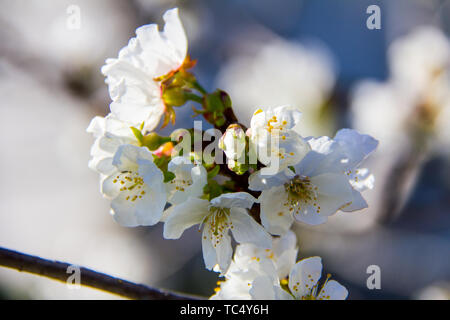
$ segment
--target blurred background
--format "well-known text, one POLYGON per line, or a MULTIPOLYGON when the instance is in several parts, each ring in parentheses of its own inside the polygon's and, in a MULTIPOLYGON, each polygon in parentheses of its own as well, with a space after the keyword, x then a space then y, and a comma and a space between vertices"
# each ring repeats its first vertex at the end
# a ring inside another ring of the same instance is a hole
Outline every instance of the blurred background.
MULTIPOLYGON (((450 299, 450 43, 450 1, 424 0, 371 1, 295 0, 258 0, 238 1, 198 0, 180 1, 158 0, 33 1, 29 0, 0 0, 0 138, 2 178, 0 182, 0 246, 47 258, 70 262, 133 281, 210 297, 217 282, 217 274, 207 271, 203 265, 199 235, 195 228, 186 232, 180 240, 163 240, 161 226, 127 229, 115 224, 109 214, 109 202, 99 194, 98 175, 87 168, 92 137, 85 131, 93 115, 107 115, 110 99, 100 69, 107 57, 115 57, 139 25, 162 22, 162 13, 177 5, 189 39, 189 54, 199 61, 193 72, 208 91, 218 87, 230 93, 239 121, 248 124, 254 108, 291 104, 303 111, 303 121, 297 129, 303 135, 334 135, 338 128, 353 127, 380 140, 379 149, 366 165, 376 176, 375 188, 364 193, 370 208, 358 213, 339 213, 330 218, 328 224, 313 228, 296 225, 301 258, 316 255, 322 256, 325 270, 349 289, 349 299, 450 299), (379 265, 381 270, 381 290, 369 290, 366 285, 369 265, 379 265), (375 3, 381 10, 381 29, 367 29, 367 8, 375 3), (80 15, 80 29, 72 29, 68 20, 77 9, 80 15)), ((0 297, 40 299, 116 299, 113 295, 85 288, 73 289, 51 280, 0 268, 0 297)), ((191 107, 177 109, 177 127, 192 127, 191 107)))

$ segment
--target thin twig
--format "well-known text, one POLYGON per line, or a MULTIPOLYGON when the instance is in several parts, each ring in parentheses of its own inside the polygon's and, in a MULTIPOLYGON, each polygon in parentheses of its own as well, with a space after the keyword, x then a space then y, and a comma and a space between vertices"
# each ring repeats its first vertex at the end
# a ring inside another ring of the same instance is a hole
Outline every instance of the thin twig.
MULTIPOLYGON (((89 268, 79 267, 80 273, 80 285, 86 286, 122 296, 127 298, 149 300, 197 300, 205 298, 191 295, 187 295, 150 287, 142 284, 138 284, 88 269, 89 268)), ((6 267, 54 279, 59 281, 66 282, 69 276, 68 269, 72 264, 56 261, 47 260, 39 257, 26 254, 0 247, 0 266, 6 267)))

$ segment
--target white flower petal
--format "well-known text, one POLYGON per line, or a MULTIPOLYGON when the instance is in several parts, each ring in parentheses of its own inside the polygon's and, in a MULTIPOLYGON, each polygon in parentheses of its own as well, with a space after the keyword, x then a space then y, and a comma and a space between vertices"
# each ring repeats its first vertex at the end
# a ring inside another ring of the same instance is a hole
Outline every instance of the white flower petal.
POLYGON ((170 213, 166 219, 164 226, 164 238, 169 239, 176 239, 180 237, 184 231, 194 225, 202 223, 204 219, 209 213, 208 208, 209 202, 205 200, 194 198, 190 198, 185 202, 181 204, 174 206, 170 213))
POLYGON ((106 120, 104 117, 96 116, 91 121, 87 129, 85 130, 89 133, 92 133, 95 138, 97 138, 103 135, 105 131, 105 124, 106 120))
POLYGON ((145 147, 139 147, 132 145, 126 144, 128 145, 121 145, 118 149, 115 155, 114 155, 112 164, 121 172, 126 171, 137 171, 138 169, 137 158, 144 159, 153 162, 153 157, 149 150, 145 147))
POLYGON ((212 270, 217 263, 221 272, 224 273, 226 272, 231 262, 233 250, 231 244, 231 239, 227 232, 224 233, 222 238, 219 240, 215 237, 210 236, 213 234, 214 230, 211 230, 210 226, 207 222, 204 227, 202 238, 202 245, 204 261, 207 269, 212 270))
POLYGON ((313 185, 318 187, 318 192, 319 194, 333 197, 341 199, 345 203, 351 201, 351 194, 352 188, 349 182, 347 177, 343 174, 337 174, 327 173, 311 177, 311 181, 313 185))
POLYGON ((348 204, 341 208, 342 211, 347 212, 352 212, 354 211, 361 210, 368 207, 368 205, 364 198, 362 196, 360 192, 354 189, 352 191, 352 199, 351 203, 348 204))
POLYGON ((167 39, 170 44, 173 45, 175 62, 182 64, 186 56, 188 44, 186 35, 182 24, 179 15, 178 8, 174 8, 165 12, 163 18, 165 22, 164 31, 164 35, 167 39))
POLYGON ((266 230, 272 234, 278 235, 282 235, 286 233, 290 228, 294 220, 292 214, 289 210, 289 206, 284 206, 287 200, 287 194, 284 189, 284 186, 280 186, 268 190, 264 190, 261 194, 259 198, 261 205, 261 221, 266 230))
POLYGON ((343 286, 341 284, 334 280, 329 280, 325 285, 320 292, 318 296, 319 299, 328 300, 344 300, 347 298, 348 294, 348 290, 343 286))
POLYGON ((113 101, 110 107, 113 114, 118 118, 138 127, 144 121, 144 131, 151 131, 156 128, 164 112, 165 108, 161 95, 159 83, 154 79, 179 69, 185 60, 187 51, 187 39, 182 25, 178 15, 178 9, 175 8, 166 12, 163 17, 165 22, 164 30, 160 32, 157 25, 145 25, 136 29, 136 38, 131 38, 127 46, 121 49, 117 59, 106 59, 106 65, 101 69, 106 78, 110 95, 113 101))
POLYGON ((119 193, 119 186, 113 181, 116 179, 115 175, 111 175, 104 178, 101 183, 101 191, 103 195, 107 198, 112 199, 116 197, 119 193))
POLYGON ((350 179, 350 182, 353 188, 358 191, 362 192, 368 189, 373 189, 375 181, 375 179, 374 175, 370 173, 370 171, 366 168, 358 168, 353 172, 349 175, 350 179))
POLYGON ((321 276, 322 270, 322 263, 320 257, 312 257, 310 258, 304 259, 296 263, 292 269, 289 276, 289 287, 291 292, 297 299, 301 299, 301 298, 310 294, 312 289, 317 283, 321 276))
POLYGON ((274 262, 276 266, 277 272, 280 279, 287 277, 291 269, 294 265, 296 261, 298 252, 297 243, 297 239, 295 233, 290 230, 287 233, 279 238, 274 239, 272 251, 275 253, 274 262))
POLYGON ((202 247, 203 257, 205 265, 208 270, 212 270, 217 263, 217 256, 216 251, 209 237, 210 232, 209 225, 205 224, 202 235, 202 247))
POLYGON ((340 129, 333 140, 337 141, 348 159, 347 166, 349 170, 356 167, 362 162, 376 149, 378 145, 378 141, 369 135, 361 134, 355 130, 351 129, 340 129))
POLYGON ((202 166, 195 166, 188 157, 175 157, 168 163, 168 170, 175 174, 175 179, 165 184, 169 194, 169 203, 174 204, 179 204, 185 202, 190 197, 200 197, 203 193, 203 188, 207 182, 207 174, 206 169, 202 166))
POLYGON ((266 190, 271 188, 280 186, 292 179, 296 175, 288 168, 279 172, 274 175, 264 175, 260 170, 255 172, 251 174, 248 181, 250 190, 259 191, 266 190))
POLYGON ((326 154, 320 153, 314 150, 312 150, 306 154, 304 158, 298 163, 294 165, 295 173, 301 175, 310 177, 326 173, 337 173, 343 172, 342 168, 338 165, 338 161, 326 154))
POLYGON ((268 276, 259 276, 252 282, 250 291, 249 292, 252 298, 252 300, 275 300, 276 298, 275 290, 274 285, 272 279, 268 276))
POLYGON ((232 208, 234 207, 250 209, 256 201, 258 200, 248 193, 244 192, 237 192, 233 193, 225 193, 211 200, 211 205, 218 208, 232 208))
POLYGON ((272 239, 271 237, 260 224, 259 224, 249 215, 245 209, 237 208, 231 208, 230 215, 231 221, 233 225, 232 232, 235 240, 240 243, 250 243, 254 244, 259 247, 268 249, 272 247, 272 239))
MULTIPOLYGON (((303 206, 302 210, 295 214, 294 215, 295 220, 301 222, 308 224, 313 226, 322 224, 326 222, 327 221, 327 217, 328 215, 322 214, 322 212, 327 213, 331 212, 329 211, 325 211, 321 206, 320 213, 321 214, 317 213, 317 208, 312 206, 313 205, 308 205, 304 207, 303 206)), ((338 210, 336 210, 330 214, 334 213, 338 210)))
POLYGON ((142 226, 149 226, 154 225, 159 222, 162 216, 165 204, 166 204, 165 198, 165 194, 160 194, 153 192, 150 188, 146 187, 143 189, 147 194, 135 202, 126 199, 126 194, 120 194, 112 201, 111 205, 113 217, 117 223, 123 226, 131 227, 142 226))
POLYGON ((301 118, 302 113, 296 108, 291 106, 285 105, 284 106, 276 107, 270 115, 271 116, 275 115, 279 120, 277 120, 281 122, 285 122, 287 123, 283 126, 287 129, 291 129, 299 123, 301 118))

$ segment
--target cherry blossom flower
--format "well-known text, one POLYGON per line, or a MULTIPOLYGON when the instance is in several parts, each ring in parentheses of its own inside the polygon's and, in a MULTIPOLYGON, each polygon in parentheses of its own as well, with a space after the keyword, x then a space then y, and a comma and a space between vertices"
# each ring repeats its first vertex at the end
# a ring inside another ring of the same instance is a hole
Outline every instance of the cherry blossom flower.
POLYGON ((103 175, 108 175, 115 170, 113 164, 112 166, 113 157, 120 145, 129 144, 139 146, 139 142, 130 128, 129 124, 116 118, 110 113, 107 117, 101 117, 97 116, 92 119, 87 131, 93 135, 95 139, 94 143, 91 148, 91 159, 88 165, 91 169, 98 172, 103 175))
POLYGON ((120 146, 114 156, 112 162, 114 169, 102 182, 102 192, 106 198, 111 199, 111 213, 116 221, 121 225, 129 227, 154 225, 161 220, 167 197, 163 174, 161 170, 154 164, 151 152, 145 147, 139 147, 126 144, 120 146))
POLYGON ((322 285, 318 284, 322 274, 322 265, 320 257, 311 257, 296 262, 297 251, 295 234, 291 231, 278 239, 274 238, 272 250, 264 250, 249 244, 242 244, 238 245, 230 267, 225 275, 225 280, 218 282, 219 286, 215 290, 215 294, 209 299, 218 300, 307 300, 341 300, 347 298, 348 292, 344 287, 334 280, 330 280, 331 275, 327 275, 326 279, 322 285))
POLYGON ((253 173, 249 179, 249 189, 262 191, 259 198, 261 205, 261 221, 265 228, 272 234, 284 234, 291 226, 294 219, 312 225, 322 224, 327 221, 327 217, 340 210, 353 211, 367 207, 366 203, 359 192, 373 186, 373 177, 365 170, 357 171, 360 164, 376 147, 378 142, 370 136, 360 134, 353 130, 344 129, 338 132, 334 140, 328 137, 312 138, 307 139, 312 150, 298 163, 274 175, 265 175, 260 171, 253 173))
POLYGON ((280 284, 273 286, 267 277, 262 277, 256 278, 252 285, 251 294, 253 299, 284 299, 307 300, 345 300, 348 295, 347 289, 335 280, 329 280, 332 275, 328 275, 321 286, 319 282, 322 272, 322 263, 320 257, 310 257, 297 262, 293 267, 290 272, 288 280, 283 279, 280 284), (282 290, 286 292, 283 295, 280 291, 282 290), (281 289, 283 285, 285 288, 281 289))
POLYGON ((164 92, 161 87, 161 79, 170 77, 179 70, 192 65, 187 57, 187 41, 184 29, 178 15, 178 9, 174 8, 166 12, 163 17, 165 23, 164 30, 160 32, 156 24, 145 25, 140 27, 136 30, 136 37, 130 39, 128 45, 120 50, 118 58, 106 59, 106 65, 102 67, 102 72, 106 77, 110 95, 113 101, 110 106, 112 113, 118 118, 131 123, 137 127, 144 121, 144 130, 151 131, 156 128, 162 116, 169 111, 169 107, 165 105, 163 97, 164 92))
POLYGON ((253 299, 250 293, 251 285, 255 279, 262 276, 273 275, 272 279, 276 285, 278 278, 283 279, 289 275, 290 270, 295 263, 298 251, 296 236, 291 230, 283 236, 272 240, 272 249, 264 249, 249 243, 239 244, 236 248, 234 256, 230 266, 225 275, 225 280, 218 282, 219 286, 215 289, 216 293, 210 298, 216 300, 253 299))
POLYGON ((187 228, 196 225, 203 227, 202 240, 203 255, 206 268, 210 270, 217 264, 220 271, 225 272, 231 263, 232 253, 231 238, 228 231, 231 230, 235 240, 240 243, 252 243, 263 248, 271 248, 271 237, 248 213, 246 209, 250 209, 256 200, 253 196, 244 192, 238 192, 236 193, 226 193, 215 198, 210 201, 196 198, 190 198, 186 201, 169 209, 164 227, 164 237, 167 239, 178 239, 187 228))
POLYGON ((301 112, 290 106, 282 106, 274 108, 269 108, 266 112, 259 109, 255 111, 251 120, 251 126, 248 133, 250 137, 251 151, 256 153, 259 161, 265 165, 277 169, 274 171, 280 171, 296 163, 303 158, 310 149, 306 141, 292 129, 300 120, 301 112))
POLYGON ((175 176, 172 180, 166 183, 166 187, 168 194, 168 202, 174 205, 185 202, 190 197, 200 197, 203 193, 203 188, 207 182, 207 173, 205 168, 200 165, 195 165, 186 157, 175 157, 168 163, 168 171, 172 172, 175 176))
POLYGON ((229 169, 240 174, 248 170, 248 165, 245 152, 246 150, 246 137, 245 133, 241 127, 236 124, 231 124, 227 129, 219 141, 219 148, 223 150, 227 158, 227 164, 229 169))

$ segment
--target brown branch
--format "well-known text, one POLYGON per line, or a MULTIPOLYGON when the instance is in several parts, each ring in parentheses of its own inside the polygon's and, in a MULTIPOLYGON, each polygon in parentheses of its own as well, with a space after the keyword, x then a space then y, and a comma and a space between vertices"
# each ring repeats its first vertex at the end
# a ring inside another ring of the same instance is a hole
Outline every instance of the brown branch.
MULTIPOLYGON (((194 300, 205 299, 201 297, 176 293, 165 290, 150 287, 142 284, 138 284, 88 269, 80 266, 80 285, 86 286, 122 296, 131 299, 154 300, 194 300)), ((0 266, 14 269, 46 277, 63 282, 66 282, 70 275, 67 271, 69 267, 74 265, 62 262, 47 260, 39 257, 26 254, 0 247, 0 266)))

